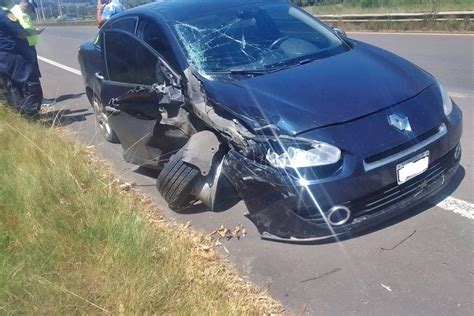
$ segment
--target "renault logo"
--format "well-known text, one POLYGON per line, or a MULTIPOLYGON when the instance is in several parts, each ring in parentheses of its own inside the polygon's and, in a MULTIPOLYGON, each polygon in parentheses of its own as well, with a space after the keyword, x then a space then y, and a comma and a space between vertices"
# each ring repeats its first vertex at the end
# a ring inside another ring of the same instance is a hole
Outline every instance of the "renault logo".
POLYGON ((396 114, 392 114, 388 116, 388 118, 389 124, 394 127, 401 131, 412 131, 411 126, 407 117, 403 117, 396 114))

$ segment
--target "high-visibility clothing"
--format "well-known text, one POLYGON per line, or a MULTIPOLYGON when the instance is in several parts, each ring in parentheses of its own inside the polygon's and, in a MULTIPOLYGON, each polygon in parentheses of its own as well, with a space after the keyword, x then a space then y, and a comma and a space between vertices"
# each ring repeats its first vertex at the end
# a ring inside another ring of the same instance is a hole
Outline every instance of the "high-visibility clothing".
MULTIPOLYGON (((33 23, 30 16, 26 13, 25 13, 21 10, 20 5, 14 5, 10 11, 13 13, 20 23, 21 26, 27 31, 35 29, 33 23)), ((27 38, 29 46, 36 46, 38 42, 38 38, 37 35, 31 35, 27 38)))

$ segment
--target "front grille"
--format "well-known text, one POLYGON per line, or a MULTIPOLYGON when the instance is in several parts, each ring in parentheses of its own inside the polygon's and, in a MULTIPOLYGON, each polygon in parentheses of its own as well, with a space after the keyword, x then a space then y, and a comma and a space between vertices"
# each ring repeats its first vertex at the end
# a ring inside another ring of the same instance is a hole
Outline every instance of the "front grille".
MULTIPOLYGON (((420 192, 420 187, 428 187, 439 179, 454 163, 454 149, 447 154, 435 162, 421 175, 401 185, 395 183, 365 197, 341 204, 350 208, 353 215, 353 219, 359 217, 382 210, 420 192)), ((314 224, 324 224, 325 222, 321 214, 315 210, 306 210, 308 211, 298 213, 298 215, 314 224)))
POLYGON ((421 175, 401 185, 396 184, 396 183, 380 191, 373 194, 369 197, 362 198, 355 201, 352 201, 346 204, 352 211, 355 217, 378 211, 397 203, 410 196, 419 193, 421 187, 428 187, 440 178, 454 163, 454 152, 452 151, 431 165, 428 170, 421 175))
POLYGON ((372 163, 386 158, 408 149, 413 146, 429 138, 438 133, 440 127, 436 127, 409 141, 384 151, 368 157, 364 159, 366 163, 372 163))

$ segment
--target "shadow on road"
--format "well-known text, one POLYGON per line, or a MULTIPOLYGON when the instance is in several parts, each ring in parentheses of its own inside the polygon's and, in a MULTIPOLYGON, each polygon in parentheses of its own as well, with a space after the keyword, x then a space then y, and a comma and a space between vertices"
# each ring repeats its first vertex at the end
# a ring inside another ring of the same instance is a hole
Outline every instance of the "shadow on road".
POLYGON ((77 99, 84 95, 85 95, 84 91, 83 93, 75 94, 67 94, 59 96, 53 99, 54 104, 55 103, 59 103, 64 101, 73 99, 77 99))
POLYGON ((54 110, 42 113, 40 121, 45 125, 58 127, 61 126, 65 126, 69 125, 73 123, 85 121, 88 115, 89 116, 93 114, 87 109, 70 110, 68 109, 61 109, 59 110, 54 110))
POLYGON ((158 177, 159 171, 159 170, 146 167, 142 166, 139 166, 138 168, 134 170, 135 173, 152 178, 156 179, 158 177))

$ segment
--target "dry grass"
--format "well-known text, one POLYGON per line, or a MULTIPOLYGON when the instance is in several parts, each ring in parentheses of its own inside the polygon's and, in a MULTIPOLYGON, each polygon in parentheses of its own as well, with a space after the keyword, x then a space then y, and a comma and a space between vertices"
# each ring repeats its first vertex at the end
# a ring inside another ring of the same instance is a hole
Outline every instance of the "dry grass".
POLYGON ((214 248, 215 240, 192 231, 187 225, 177 225, 159 216, 158 212, 146 198, 137 194, 112 177, 87 149, 70 141, 57 130, 26 122, 16 114, 0 107, 0 245, 0 314, 145 314, 208 314, 212 315, 265 314, 283 312, 282 306, 262 291, 242 279, 219 257, 214 248))

